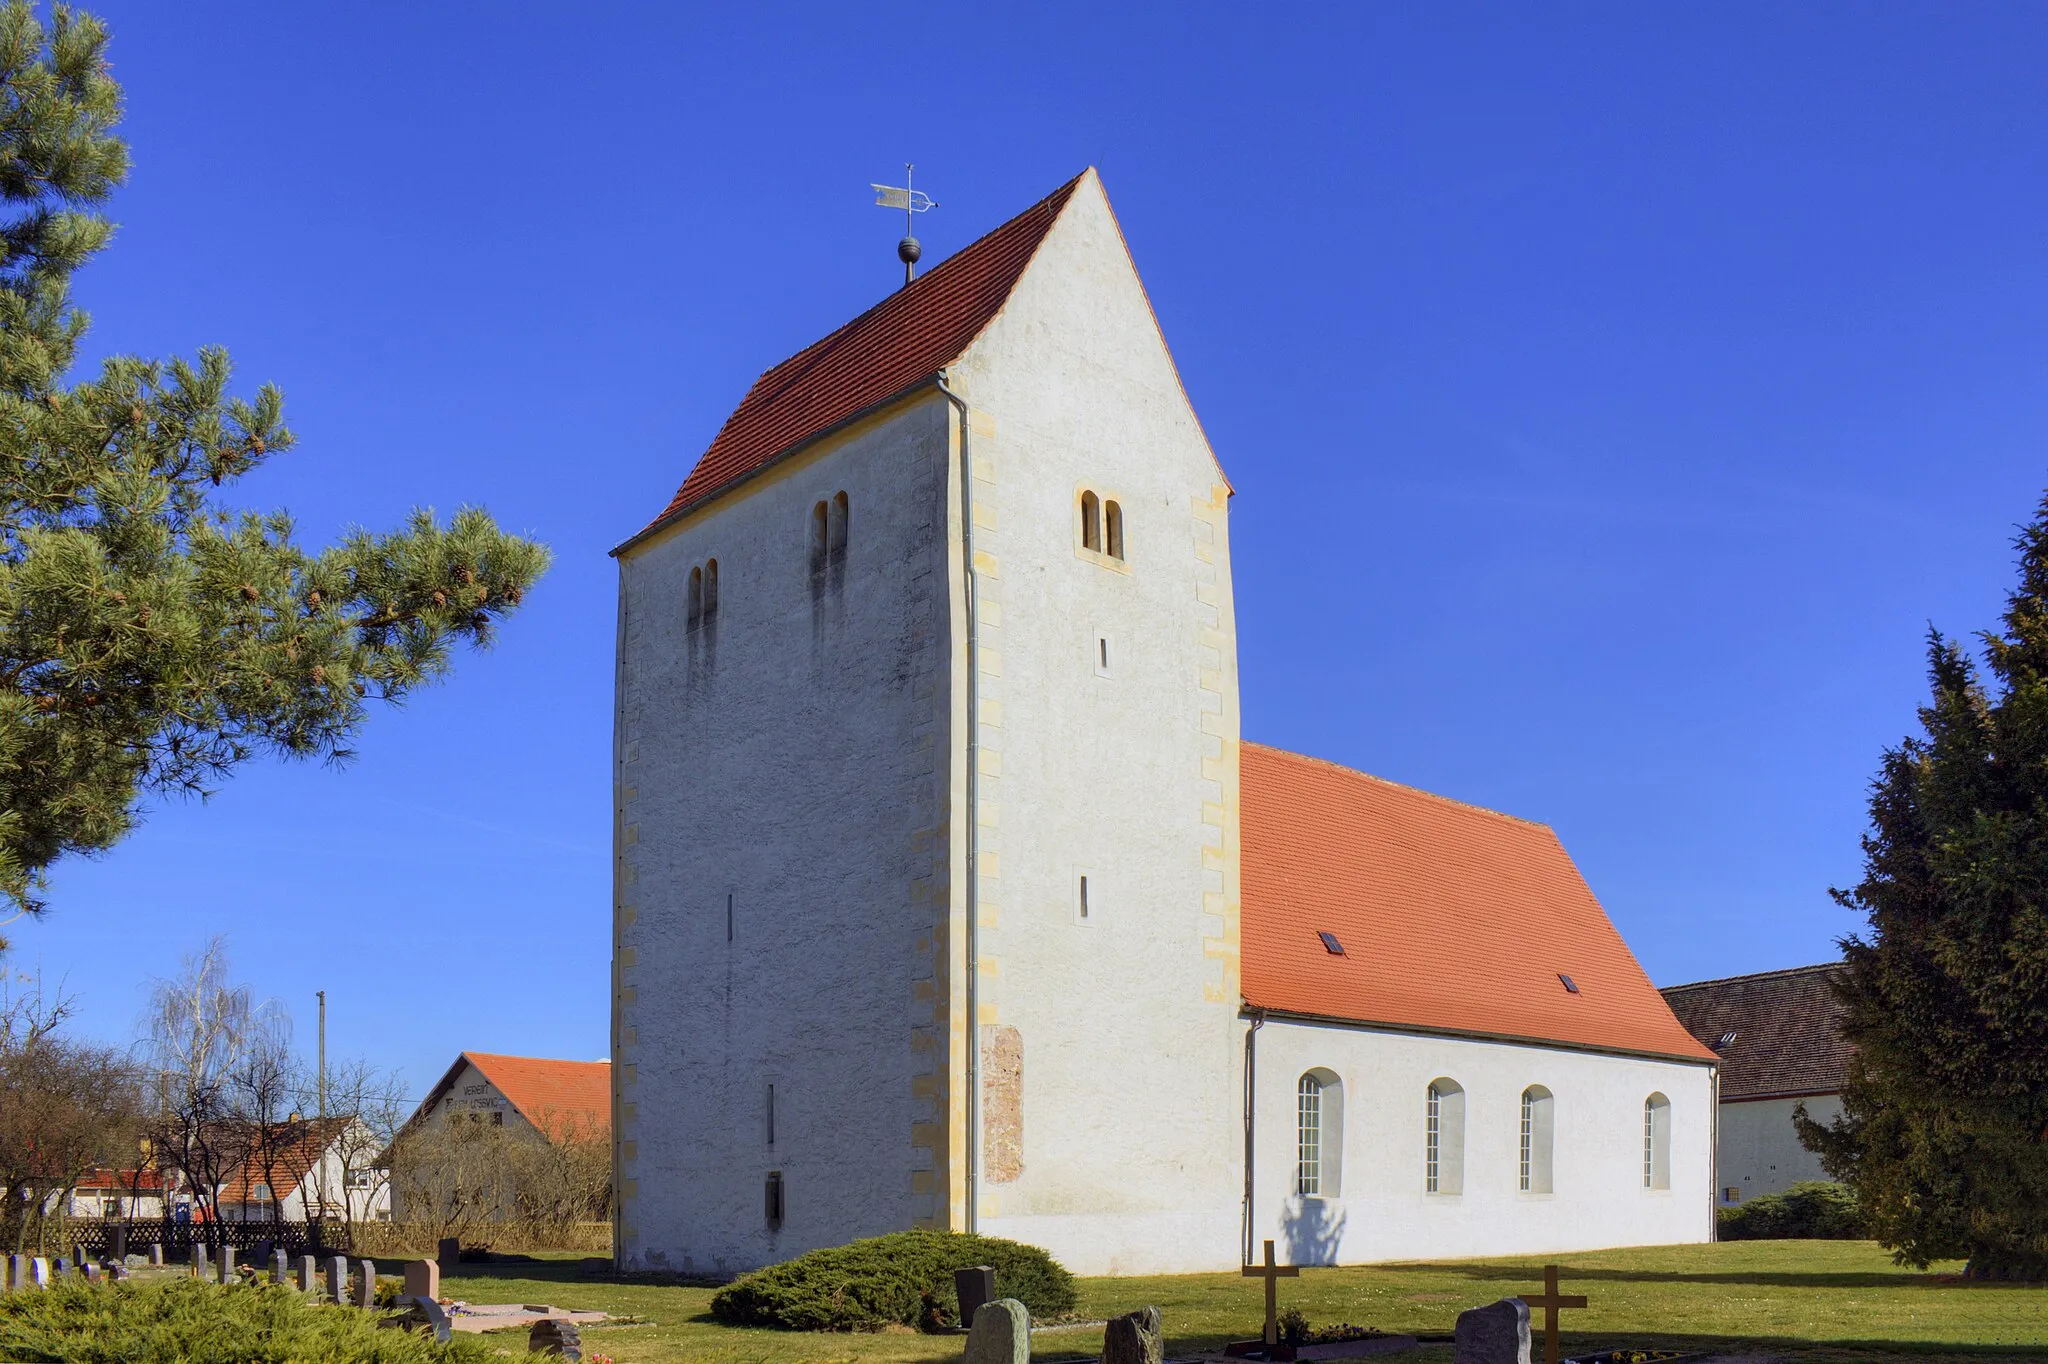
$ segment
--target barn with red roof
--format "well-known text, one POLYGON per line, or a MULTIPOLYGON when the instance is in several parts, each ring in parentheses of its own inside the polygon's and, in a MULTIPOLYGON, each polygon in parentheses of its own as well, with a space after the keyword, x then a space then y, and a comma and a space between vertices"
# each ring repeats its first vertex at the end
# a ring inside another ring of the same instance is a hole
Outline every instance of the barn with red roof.
POLYGON ((619 545, 612 1119, 622 1267, 722 1274, 907 1226, 967 1229, 1044 1244, 1078 1272, 1145 1273, 1227 1268, 1274 1239, 1294 1263, 1552 1252, 1711 1238, 1715 1055, 1679 1025, 1550 828, 1242 739, 1229 514, 1233 491, 1189 400, 1100 179, 1089 170, 763 372, 652 518, 619 545))

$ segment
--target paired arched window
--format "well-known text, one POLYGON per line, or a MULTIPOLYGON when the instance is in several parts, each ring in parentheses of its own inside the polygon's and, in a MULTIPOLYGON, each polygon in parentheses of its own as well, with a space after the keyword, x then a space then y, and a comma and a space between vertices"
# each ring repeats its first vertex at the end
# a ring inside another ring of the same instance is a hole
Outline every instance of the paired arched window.
POLYGON ((1081 548, 1086 551, 1102 554, 1120 562, 1126 559, 1123 515, 1119 502, 1104 499, 1092 490, 1082 490, 1079 501, 1079 529, 1081 548))
POLYGON ((687 629, 694 631, 713 623, 717 615, 719 598, 718 563, 716 559, 708 559, 704 565, 694 567, 690 570, 687 593, 687 629))
POLYGON ((1426 1097, 1425 1192, 1450 1195, 1462 1193, 1465 1113, 1465 1092, 1456 1082, 1447 1078, 1438 1078, 1429 1084, 1426 1097))
POLYGON ((1302 1196, 1337 1197, 1341 1191, 1341 1170, 1343 1143, 1343 1085, 1335 1073, 1319 1068, 1304 1073, 1297 1083, 1297 1153, 1296 1192, 1302 1196))
POLYGON ((811 510, 808 539, 810 572, 821 581, 830 572, 843 569, 848 540, 849 501, 847 492, 841 490, 831 498, 818 501, 811 510))
POLYGON ((1541 1085, 1532 1085, 1522 1092, 1520 1104, 1519 1162, 1519 1189, 1524 1192, 1546 1194, 1553 1191, 1553 1152, 1555 1121, 1554 1115, 1555 1099, 1551 1092, 1541 1085))
POLYGON ((1647 1189, 1670 1189, 1670 1101, 1660 1093, 1652 1093, 1645 1101, 1643 1113, 1643 1187, 1647 1189))

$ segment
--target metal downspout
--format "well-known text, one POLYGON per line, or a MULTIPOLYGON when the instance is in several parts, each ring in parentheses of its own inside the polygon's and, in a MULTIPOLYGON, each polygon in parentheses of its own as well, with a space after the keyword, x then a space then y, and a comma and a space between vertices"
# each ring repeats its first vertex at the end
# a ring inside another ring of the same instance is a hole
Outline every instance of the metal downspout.
POLYGON ((1243 1116, 1245 1152, 1244 1159, 1243 1225, 1242 1264, 1253 1264, 1255 1173, 1256 1060, 1256 1038, 1265 1020, 1263 1011, 1253 1011, 1245 1039, 1243 1116))
POLYGON ((964 956, 966 1021, 964 1162, 966 1203, 964 1230, 972 1234, 978 1229, 978 1182, 980 1159, 981 1100, 979 1066, 978 995, 978 643, 974 557, 970 410, 966 401, 950 389, 947 371, 941 368, 936 375, 937 391, 958 410, 961 425, 960 466, 963 591, 966 645, 966 740, 964 797, 965 903, 964 956))

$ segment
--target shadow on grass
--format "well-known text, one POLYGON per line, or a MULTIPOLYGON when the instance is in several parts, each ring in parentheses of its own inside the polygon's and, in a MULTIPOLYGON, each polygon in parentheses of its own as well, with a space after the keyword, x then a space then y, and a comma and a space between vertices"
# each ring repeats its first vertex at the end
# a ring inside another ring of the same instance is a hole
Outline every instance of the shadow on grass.
POLYGON ((607 1260, 587 1265, 579 1259, 551 1259, 506 1257, 487 1262, 464 1262, 442 1272, 443 1281, 466 1279, 510 1279, 593 1286, 712 1288, 722 1287, 727 1280, 697 1278, 678 1274, 626 1272, 617 1271, 607 1260))
MULTIPOLYGON (((2048 1289, 2042 1285, 1971 1280, 1933 1273, 1728 1271, 1722 1272, 1584 1267, 1560 1260, 1561 1277, 1573 1281, 1715 1284, 1799 1288, 1938 1289, 2002 1289, 2039 1292, 2048 1304, 2048 1289)), ((1372 1267, 1392 1271, 1451 1273, 1479 1281, 1533 1282, 1540 1286, 1542 1274, 1528 1265, 1455 1264, 1413 1262, 1383 1264, 1372 1267)))
MULTIPOLYGON (((1885 1359, 1906 1357, 1933 1360, 2019 1359, 2040 1360, 2048 1357, 2048 1350, 2039 1344, 1961 1344, 1946 1342, 1867 1340, 1815 1340, 1767 1336, 1746 1337, 1648 1332, 1577 1332, 1565 1330, 1559 1333, 1560 1357, 1616 1349, 1664 1350, 1690 1354, 1713 1354, 1783 1356, 1802 1361, 1885 1359)), ((1195 1352, 1220 1351, 1232 1337, 1212 1334, 1179 1335, 1168 1331, 1167 1357, 1195 1352)), ((1543 1337, 1540 1326, 1532 1333, 1535 1358, 1543 1358, 1543 1337)))

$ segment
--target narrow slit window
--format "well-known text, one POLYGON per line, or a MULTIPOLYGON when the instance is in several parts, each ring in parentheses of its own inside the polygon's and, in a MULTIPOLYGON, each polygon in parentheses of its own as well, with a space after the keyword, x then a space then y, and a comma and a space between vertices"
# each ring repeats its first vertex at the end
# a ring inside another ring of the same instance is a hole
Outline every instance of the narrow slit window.
POLYGON ((719 567, 716 559, 711 559, 704 565, 702 620, 709 624, 717 614, 719 599, 719 567))
POLYGON ((689 575, 687 593, 687 628, 694 631, 701 625, 703 614, 704 591, 703 572, 702 567, 692 567, 689 575))
POLYGON ((1645 1100, 1643 1118, 1643 1187, 1652 1190, 1668 1190, 1670 1186, 1670 1101, 1660 1093, 1654 1093, 1645 1100))
POLYGON ((766 1132, 767 1144, 772 1147, 776 1142, 776 1093, 774 1083, 769 1083, 766 1088, 766 1132))
POLYGON ((848 494, 842 490, 832 499, 828 521, 828 557, 834 560, 843 559, 847 550, 849 530, 849 503, 848 494))
POLYGON ((809 566, 813 576, 823 576, 827 562, 829 533, 828 522, 828 504, 821 500, 812 507, 808 537, 809 566))
POLYGON ((1298 1132, 1297 1193, 1308 1196, 1321 1195, 1322 1139, 1322 1082, 1315 1074, 1303 1074, 1298 1082, 1298 1132))
POLYGON ((1104 503, 1105 550, 1109 556, 1120 561, 1124 559, 1124 543, 1123 520, 1120 504, 1113 500, 1104 503))
POLYGON ((1100 500, 1093 491, 1083 491, 1080 501, 1081 533, 1082 545, 1085 550, 1099 552, 1101 548, 1101 515, 1100 500))
POLYGON ((1089 898, 1089 878, 1086 874, 1079 876, 1077 898, 1078 916, 1084 920, 1088 918, 1090 913, 1089 898))

